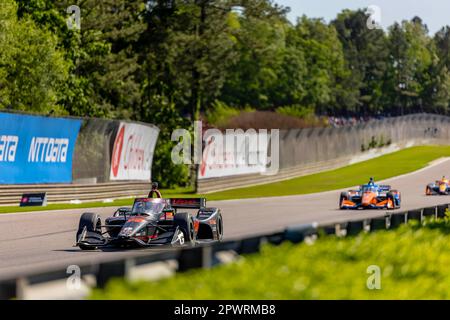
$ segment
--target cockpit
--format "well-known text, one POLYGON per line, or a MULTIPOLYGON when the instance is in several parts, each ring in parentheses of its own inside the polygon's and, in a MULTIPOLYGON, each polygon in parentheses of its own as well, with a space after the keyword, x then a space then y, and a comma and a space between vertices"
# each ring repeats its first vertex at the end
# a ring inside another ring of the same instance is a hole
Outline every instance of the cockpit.
POLYGON ((148 215, 157 214, 161 213, 164 208, 166 203, 160 199, 147 199, 140 201, 136 201, 133 206, 131 211, 131 215, 148 215))
POLYGON ((365 185, 361 186, 361 191, 362 193, 369 192, 376 192, 374 193, 378 192, 378 186, 374 185, 365 185))

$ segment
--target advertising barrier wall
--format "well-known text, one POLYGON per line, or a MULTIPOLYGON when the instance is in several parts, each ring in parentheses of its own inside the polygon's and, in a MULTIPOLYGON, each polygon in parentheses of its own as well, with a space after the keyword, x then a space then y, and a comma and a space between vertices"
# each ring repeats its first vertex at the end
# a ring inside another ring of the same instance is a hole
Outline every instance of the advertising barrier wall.
POLYGON ((214 136, 206 137, 205 142, 205 147, 203 151, 203 155, 202 162, 199 169, 198 176, 199 180, 204 179, 236 175, 263 173, 266 171, 268 142, 267 135, 258 133, 234 133, 221 136, 214 136))
POLYGON ((450 144, 450 117, 438 115, 424 114, 416 114, 404 116, 387 118, 380 120, 373 120, 366 123, 353 126, 348 126, 337 128, 318 128, 283 130, 280 135, 280 169, 297 167, 313 163, 318 163, 335 159, 346 158, 362 155, 383 147, 399 145, 446 144, 450 144))
POLYGON ((81 124, 81 120, 66 119, 4 113, 0 113, 0 184, 58 183, 68 183, 72 181, 72 159, 75 145, 81 124))
POLYGON ((0 184, 87 184, 106 183, 114 180, 129 181, 150 181, 153 155, 159 133, 159 129, 154 125, 113 120, 85 118, 86 119, 48 117, 14 113, 0 112, 0 184))
POLYGON ((155 127, 132 123, 121 122, 114 143, 111 164, 110 180, 151 180, 151 172, 153 155, 159 133, 159 129, 155 127))
MULTIPOLYGON (((337 168, 361 161, 367 160, 380 155, 416 145, 450 144, 450 117, 430 114, 415 114, 411 115, 374 120, 361 124, 336 128, 313 128, 281 130, 279 137, 279 170, 276 175, 269 176, 259 173, 249 173, 244 174, 240 171, 217 167, 213 176, 199 175, 197 192, 205 193, 266 183, 270 183, 304 175, 337 168)), ((205 148, 203 152, 204 156, 209 151, 205 148)))
POLYGON ((84 119, 77 141, 75 148, 73 164, 73 183, 91 184, 109 182, 112 151, 113 145, 117 132, 120 121, 100 119, 84 119))

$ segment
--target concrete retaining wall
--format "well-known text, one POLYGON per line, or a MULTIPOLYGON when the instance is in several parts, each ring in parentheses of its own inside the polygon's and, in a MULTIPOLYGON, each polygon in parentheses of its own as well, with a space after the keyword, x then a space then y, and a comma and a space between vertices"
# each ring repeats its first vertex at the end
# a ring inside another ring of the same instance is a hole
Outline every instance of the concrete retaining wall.
POLYGON ((406 116, 376 120, 355 126, 338 128, 315 128, 284 130, 280 131, 280 169, 277 175, 265 176, 258 174, 229 176, 220 178, 203 179, 198 181, 198 193, 205 193, 278 181, 332 169, 372 158, 408 147, 418 145, 448 144, 450 140, 450 117, 437 115, 423 114, 415 114, 406 116))

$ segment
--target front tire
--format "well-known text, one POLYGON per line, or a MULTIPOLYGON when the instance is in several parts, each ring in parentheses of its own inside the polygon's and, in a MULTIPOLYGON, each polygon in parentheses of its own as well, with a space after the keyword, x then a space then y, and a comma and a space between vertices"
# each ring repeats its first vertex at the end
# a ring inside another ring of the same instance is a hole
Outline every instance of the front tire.
POLYGON ((195 244, 195 233, 194 224, 192 216, 188 213, 177 213, 174 217, 174 221, 175 225, 179 227, 179 228, 182 232, 184 237, 184 243, 187 245, 194 246, 195 244))
MULTIPOLYGON (((99 215, 94 213, 83 213, 80 219, 78 230, 76 236, 76 243, 77 241, 78 243, 80 235, 84 232, 85 227, 87 232, 91 232, 98 233, 101 237, 101 220, 99 215)), ((83 250, 93 250, 97 248, 95 247, 89 246, 85 246, 81 244, 78 246, 83 250)))
POLYGON ((343 206, 343 202, 344 200, 348 200, 348 193, 346 192, 341 192, 339 203, 339 206, 340 210, 344 210, 345 208, 343 206))
POLYGON ((400 193, 394 190, 394 191, 389 192, 387 195, 387 199, 393 202, 393 208, 387 208, 391 210, 398 209, 400 208, 400 204, 401 198, 400 193), (395 193, 399 195, 399 198, 398 203, 397 205, 396 200, 394 194, 395 193))

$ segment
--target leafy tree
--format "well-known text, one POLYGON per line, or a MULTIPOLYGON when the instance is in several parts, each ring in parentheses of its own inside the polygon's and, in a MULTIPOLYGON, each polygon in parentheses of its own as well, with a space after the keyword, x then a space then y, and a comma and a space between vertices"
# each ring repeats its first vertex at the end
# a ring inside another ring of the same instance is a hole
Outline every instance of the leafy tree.
POLYGON ((148 122, 159 124, 160 132, 155 150, 154 158, 152 166, 152 179, 159 182, 162 188, 172 188, 178 186, 186 186, 190 184, 191 168, 182 164, 174 164, 171 159, 171 152, 176 143, 171 141, 171 135, 174 130, 180 128, 184 129, 189 128, 189 121, 180 117, 176 109, 174 104, 161 97, 158 102, 154 98, 152 104, 152 108, 148 108, 149 112, 143 116, 147 119, 152 119, 148 122))
POLYGON ((256 17, 248 17, 241 20, 241 29, 237 39, 238 40, 237 49, 239 53, 239 61, 229 69, 229 74, 220 99, 228 104, 238 106, 250 105, 257 108, 265 109, 272 106, 271 96, 275 87, 279 82, 278 76, 283 63, 287 66, 284 60, 285 46, 285 29, 283 23, 276 17, 273 21, 267 20, 262 20, 256 17))
POLYGON ((202 0, 200 1, 171 2, 165 1, 152 1, 146 16, 147 24, 147 30, 142 39, 144 53, 143 57, 146 76, 144 87, 144 94, 147 99, 161 95, 176 103, 178 109, 184 114, 197 118, 200 111, 204 111, 207 106, 213 103, 220 93, 227 74, 227 68, 235 62, 237 54, 235 50, 235 33, 239 31, 240 25, 235 13, 231 11, 231 1, 216 1, 202 0))
POLYGON ((354 95, 353 99, 357 99, 357 109, 348 108, 348 111, 356 111, 363 114, 366 113, 373 114, 381 111, 381 102, 383 94, 383 82, 387 67, 387 59, 389 54, 386 37, 383 30, 377 29, 370 29, 366 26, 368 17, 363 10, 352 11, 348 10, 343 10, 332 23, 335 27, 338 33, 339 39, 343 46, 346 62, 351 73, 351 78, 347 80, 347 85, 343 88, 348 94, 354 90, 359 90, 354 95))
POLYGON ((73 115, 88 116, 117 117, 130 118, 134 108, 138 107, 141 102, 140 85, 138 81, 139 67, 137 60, 138 54, 134 48, 140 35, 145 30, 145 24, 142 18, 142 13, 145 9, 145 2, 138 0, 133 1, 117 0, 96 1, 92 0, 80 1, 74 1, 64 0, 56 2, 49 0, 32 0, 25 2, 19 1, 19 17, 29 17, 58 36, 59 46, 65 48, 66 58, 71 63, 70 76, 60 103, 73 115), (81 30, 69 30, 66 21, 68 17, 66 10, 70 5, 78 5, 81 9, 81 30))
POLYGON ((441 63, 441 64, 445 64, 448 70, 450 67, 450 26, 445 26, 436 33, 433 39, 436 47, 436 52, 438 56, 441 63))
POLYGON ((449 110, 450 94, 450 73, 446 66, 438 63, 438 61, 434 61, 428 72, 429 78, 427 81, 422 94, 424 103, 424 111, 433 113, 444 114, 448 114, 449 110))
POLYGON ((61 98, 61 94, 64 83, 67 80, 69 65, 64 59, 64 55, 57 47, 58 42, 55 36, 48 31, 40 29, 31 19, 17 19, 17 4, 11 0, 5 0, 0 7, 0 108, 41 113, 53 112, 57 114, 64 113, 64 109, 57 103, 61 98))
POLYGON ((436 55, 433 60, 433 64, 430 71, 431 77, 424 101, 428 101, 428 112, 443 113, 448 114, 449 110, 450 94, 450 76, 449 72, 450 64, 450 26, 444 27, 436 33, 433 39, 436 55))
POLYGON ((304 99, 307 94, 307 89, 305 84, 307 76, 307 67, 304 53, 302 48, 294 46, 290 43, 293 31, 291 28, 288 32, 286 40, 286 47, 283 51, 282 56, 282 60, 277 69, 277 80, 271 91, 271 100, 275 106, 291 106, 303 103, 304 99))
POLYGON ((429 80, 428 73, 433 62, 432 44, 431 39, 427 36, 428 31, 426 27, 419 18, 415 18, 411 21, 403 21, 401 25, 397 23, 390 28, 388 37, 390 54, 385 91, 386 93, 386 109, 389 108, 393 114, 402 114, 423 109, 423 103, 424 91, 429 80))
MULTIPOLYGON (((107 0, 101 1, 87 0, 80 2, 82 20, 81 31, 81 48, 86 48, 87 56, 81 56, 77 64, 80 74, 91 79, 91 84, 94 90, 94 100, 99 109, 107 116, 118 118, 132 118, 134 110, 141 105, 140 81, 140 66, 138 62, 139 52, 137 48, 139 38, 145 30, 145 23, 143 16, 145 9, 145 0, 107 0)), ((73 2, 68 0, 60 3, 65 7, 73 2)))
POLYGON ((346 100, 346 108, 351 109, 353 102, 342 95, 342 86, 349 77, 350 73, 346 66, 343 49, 334 26, 325 24, 324 20, 318 19, 308 19, 305 15, 298 20, 292 35, 292 40, 288 43, 296 48, 303 50, 303 54, 305 58, 307 72, 303 82, 306 92, 305 97, 301 100, 303 105, 314 107, 317 113, 339 112, 342 105, 337 104, 346 100))
POLYGON ((188 183, 189 168, 171 165, 170 150, 174 144, 169 140, 172 129, 189 127, 188 119, 198 119, 201 112, 206 118, 219 117, 224 124, 230 116, 245 110, 277 110, 282 113, 310 119, 313 112, 317 115, 353 115, 400 114, 424 111, 429 112, 448 113, 450 96, 450 27, 443 27, 434 37, 430 37, 426 25, 418 18, 394 24, 387 31, 367 28, 367 16, 364 10, 344 10, 331 23, 305 17, 292 24, 286 18, 287 9, 269 0, 60 0, 3 0, 0 10, 0 107, 26 111, 137 120, 154 123, 162 128, 154 163, 154 176, 165 187, 188 183), (66 22, 68 15, 66 10, 69 5, 78 5, 81 9, 81 30, 70 30, 66 22), (235 10, 238 4, 242 10, 235 10))

